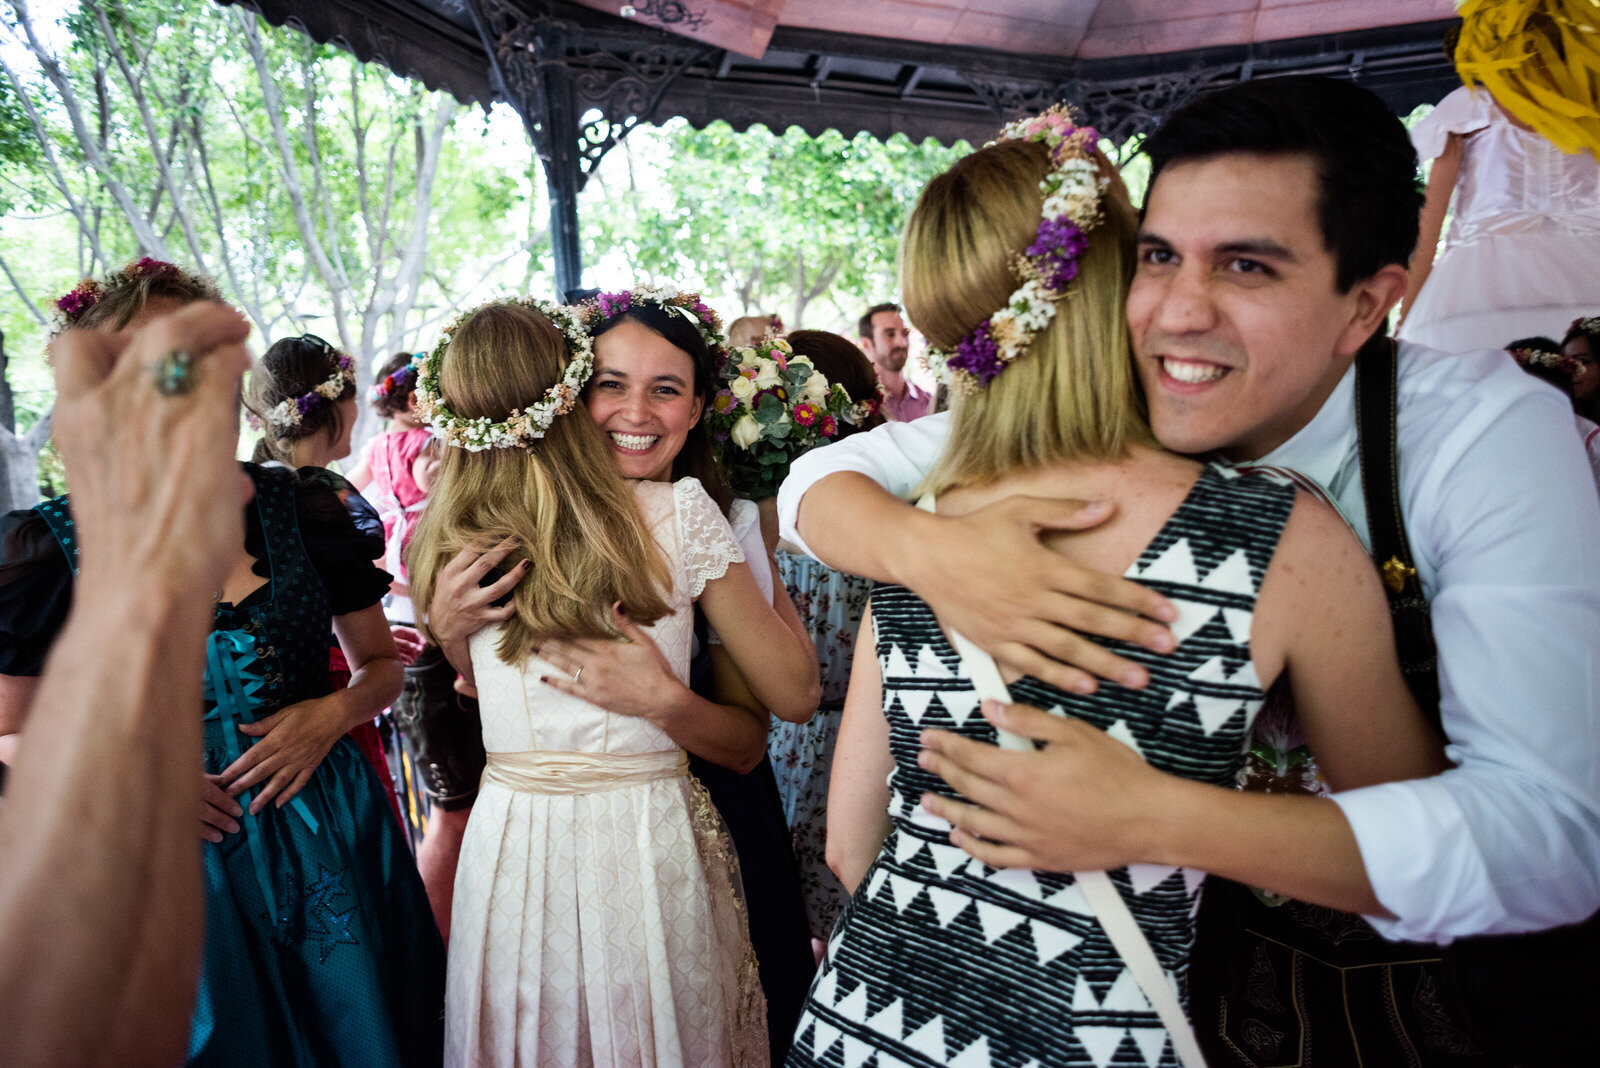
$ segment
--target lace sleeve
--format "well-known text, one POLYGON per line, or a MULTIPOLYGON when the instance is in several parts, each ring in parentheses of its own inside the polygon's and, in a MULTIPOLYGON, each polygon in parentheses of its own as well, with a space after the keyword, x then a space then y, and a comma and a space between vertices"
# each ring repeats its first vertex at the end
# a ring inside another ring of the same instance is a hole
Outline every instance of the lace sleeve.
POLYGON ((745 557, 727 521, 697 479, 689 477, 674 484, 674 506, 678 524, 679 567, 684 589, 690 599, 699 598, 706 582, 724 575, 731 564, 743 562, 745 557))

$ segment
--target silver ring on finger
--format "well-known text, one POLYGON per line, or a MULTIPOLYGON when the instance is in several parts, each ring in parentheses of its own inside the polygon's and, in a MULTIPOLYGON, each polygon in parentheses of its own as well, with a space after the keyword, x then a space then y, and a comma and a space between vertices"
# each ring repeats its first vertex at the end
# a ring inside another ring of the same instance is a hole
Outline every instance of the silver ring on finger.
POLYGON ((194 355, 183 349, 170 349, 152 366, 156 389, 161 395, 169 397, 187 394, 194 389, 196 382, 194 367, 196 360, 194 355))
POLYGON ((572 683, 575 685, 579 683, 583 669, 581 665, 572 676, 572 683))

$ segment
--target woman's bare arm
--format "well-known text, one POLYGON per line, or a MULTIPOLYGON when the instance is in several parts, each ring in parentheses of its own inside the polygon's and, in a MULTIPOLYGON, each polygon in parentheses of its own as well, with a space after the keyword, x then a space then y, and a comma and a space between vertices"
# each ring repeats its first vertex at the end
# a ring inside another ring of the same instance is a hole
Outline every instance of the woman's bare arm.
POLYGON ((826 861, 852 895, 877 855, 890 830, 888 777, 893 768, 888 727, 882 706, 882 679, 875 653, 874 628, 869 610, 862 619, 829 784, 826 836, 826 861))
POLYGON ((1409 266, 1409 278, 1407 290, 1400 306, 1400 322, 1404 320, 1431 271, 1449 205, 1458 177, 1464 150, 1464 135, 1452 133, 1448 136, 1445 148, 1439 157, 1433 161, 1428 180, 1424 204, 1421 214, 1418 241, 1409 266))

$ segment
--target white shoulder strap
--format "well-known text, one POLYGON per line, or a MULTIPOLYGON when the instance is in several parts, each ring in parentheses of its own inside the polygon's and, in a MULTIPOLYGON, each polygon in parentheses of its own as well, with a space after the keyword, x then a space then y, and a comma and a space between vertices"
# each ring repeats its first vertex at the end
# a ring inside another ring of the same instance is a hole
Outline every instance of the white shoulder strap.
MULTIPOLYGON (((1130 971, 1169 1034, 1182 1068, 1206 1068, 1195 1033, 1185 1014, 1175 988, 1168 980, 1150 945, 1106 871, 1081 871, 1072 873, 1107 936, 1130 971)), ((1012 701, 995 659, 954 630, 947 632, 981 700, 1012 701)), ((1002 731, 997 731, 1001 748, 1031 751, 1033 741, 1002 731)), ((930 512, 936 511, 932 494, 921 497, 918 507, 930 512)))

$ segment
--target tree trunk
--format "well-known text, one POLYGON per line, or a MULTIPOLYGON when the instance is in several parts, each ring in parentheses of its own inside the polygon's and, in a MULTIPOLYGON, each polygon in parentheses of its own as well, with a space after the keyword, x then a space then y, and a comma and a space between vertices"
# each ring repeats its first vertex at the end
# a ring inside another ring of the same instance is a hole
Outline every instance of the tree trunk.
POLYGON ((26 434, 18 435, 8 429, 0 429, 0 514, 19 509, 31 507, 40 500, 38 477, 38 455, 49 436, 51 413, 46 413, 26 434))

